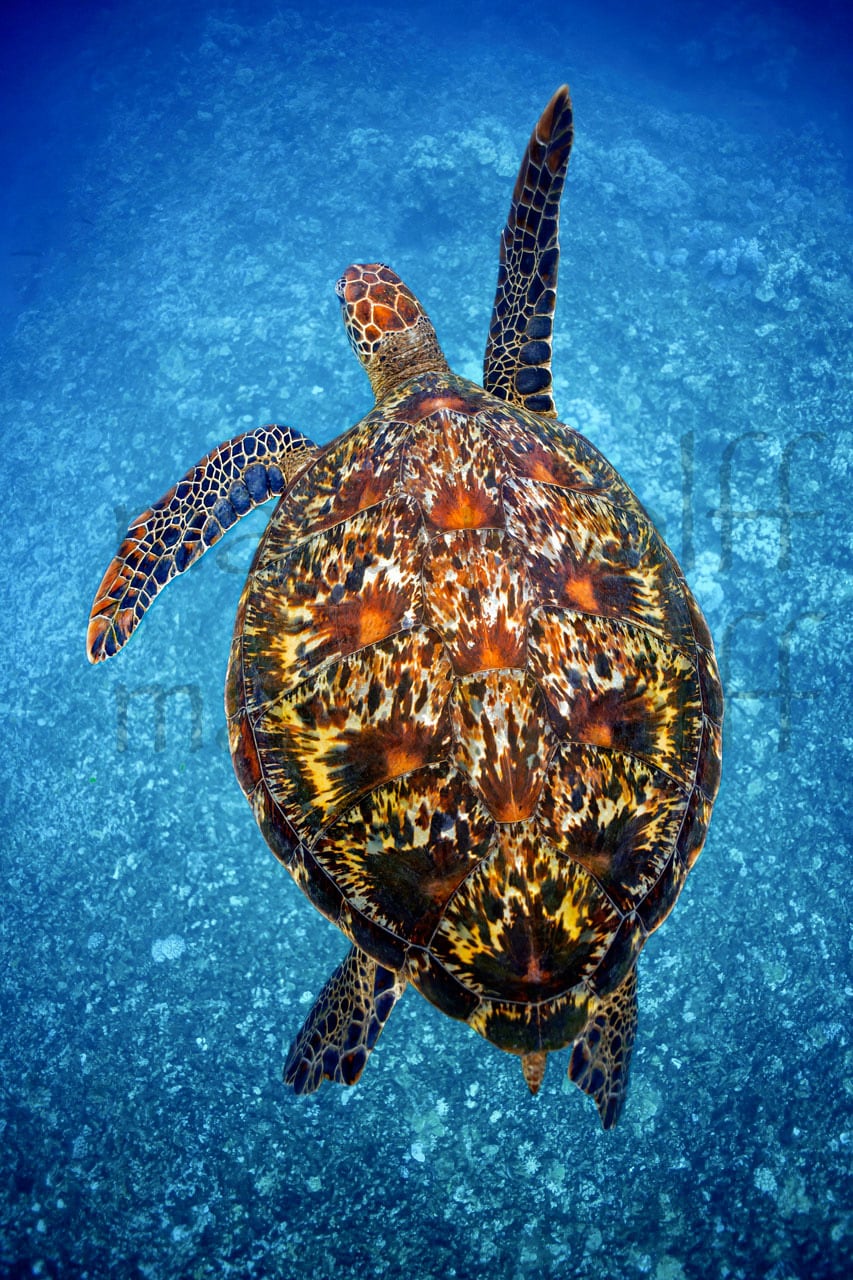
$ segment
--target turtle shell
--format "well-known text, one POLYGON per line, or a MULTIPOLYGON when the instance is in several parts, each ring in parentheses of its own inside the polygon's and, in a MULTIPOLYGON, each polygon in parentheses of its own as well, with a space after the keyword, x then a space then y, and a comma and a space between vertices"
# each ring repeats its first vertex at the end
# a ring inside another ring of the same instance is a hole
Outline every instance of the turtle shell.
POLYGON ((410 381, 313 461, 281 501, 256 554, 239 609, 229 668, 226 702, 235 770, 269 844, 315 906, 371 957, 405 974, 437 1006, 512 1052, 562 1048, 581 1032, 598 996, 613 991, 630 971, 647 937, 667 916, 702 845, 719 779, 721 695, 710 634, 671 553, 629 487, 585 438, 559 423, 508 405, 459 377, 429 374, 410 381))

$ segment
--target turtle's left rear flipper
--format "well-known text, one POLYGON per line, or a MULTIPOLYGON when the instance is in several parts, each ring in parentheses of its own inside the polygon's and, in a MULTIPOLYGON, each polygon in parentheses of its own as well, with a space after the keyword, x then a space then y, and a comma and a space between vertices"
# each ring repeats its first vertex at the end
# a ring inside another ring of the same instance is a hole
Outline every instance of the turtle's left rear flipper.
POLYGON ((353 947, 322 989, 307 1019, 291 1047, 284 1067, 283 1080, 298 1094, 315 1092, 325 1078, 344 1085, 356 1084, 393 1007, 407 986, 405 977, 382 966, 357 947, 353 947))
POLYGON ((90 615, 87 636, 87 655, 93 664, 114 655, 125 643, 157 595, 173 577, 183 572, 223 535, 227 529, 256 506, 281 493, 319 450, 305 435, 288 427, 273 424, 248 432, 220 445, 187 472, 166 494, 132 523, 97 591, 90 615))

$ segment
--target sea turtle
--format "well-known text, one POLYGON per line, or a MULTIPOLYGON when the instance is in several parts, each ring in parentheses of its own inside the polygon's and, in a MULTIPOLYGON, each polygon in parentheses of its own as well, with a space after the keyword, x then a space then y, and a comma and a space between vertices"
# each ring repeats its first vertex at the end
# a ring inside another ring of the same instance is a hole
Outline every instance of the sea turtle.
POLYGON ((636 960, 648 936, 666 918, 703 843, 719 778, 722 701, 711 636, 673 556, 632 491, 584 436, 557 421, 551 393, 551 338, 558 260, 558 210, 573 134, 570 98, 564 85, 549 102, 527 145, 505 228, 482 387, 451 373, 425 310, 396 274, 383 264, 351 265, 336 284, 349 340, 370 378, 376 405, 359 423, 322 449, 291 427, 265 426, 215 448, 130 528, 97 593, 88 630, 88 654, 94 663, 118 652, 163 585, 190 565, 251 507, 281 495, 253 562, 240 603, 227 675, 226 708, 234 767, 265 838, 312 903, 344 932, 352 947, 319 995, 289 1053, 283 1075, 297 1093, 313 1092, 325 1078, 353 1085, 406 984, 520 1061, 528 1087, 537 1092, 548 1054, 570 1045, 568 1076, 594 1099, 605 1127, 614 1125, 623 1101, 636 1022, 636 960))

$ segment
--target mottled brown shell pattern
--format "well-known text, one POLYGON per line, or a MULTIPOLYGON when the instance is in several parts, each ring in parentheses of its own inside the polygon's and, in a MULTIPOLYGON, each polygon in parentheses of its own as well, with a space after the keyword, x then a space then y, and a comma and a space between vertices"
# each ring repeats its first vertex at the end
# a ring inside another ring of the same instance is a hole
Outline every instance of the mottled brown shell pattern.
POLYGON ((314 461, 281 501, 256 556, 239 611, 229 670, 227 707, 236 772, 270 844, 314 904, 372 957, 405 974, 439 1007, 514 1053, 561 1048, 578 1036, 600 996, 614 991, 630 971, 647 937, 667 916, 702 845, 719 779, 721 695, 710 636, 679 569, 632 492, 587 440, 556 422, 499 402, 467 381, 443 373, 414 378, 314 461))

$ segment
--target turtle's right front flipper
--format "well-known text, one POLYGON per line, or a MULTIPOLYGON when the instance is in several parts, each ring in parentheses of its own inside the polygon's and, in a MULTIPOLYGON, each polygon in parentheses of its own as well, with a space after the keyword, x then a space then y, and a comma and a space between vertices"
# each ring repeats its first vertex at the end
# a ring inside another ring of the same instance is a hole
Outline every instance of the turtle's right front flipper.
POLYGON ((573 140, 573 112, 568 87, 564 85, 555 93, 533 131, 518 174, 508 217, 501 239, 498 280, 485 357, 483 387, 509 403, 553 418, 556 414, 551 388, 552 324, 555 306, 559 257, 559 208, 573 140))
POLYGON ((229 527, 255 507, 281 493, 319 450, 303 433, 274 424, 248 432, 222 444, 191 468, 177 484, 132 523, 97 591, 91 611, 87 635, 87 655, 93 664, 119 652, 163 586, 197 560, 229 527))

